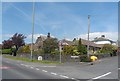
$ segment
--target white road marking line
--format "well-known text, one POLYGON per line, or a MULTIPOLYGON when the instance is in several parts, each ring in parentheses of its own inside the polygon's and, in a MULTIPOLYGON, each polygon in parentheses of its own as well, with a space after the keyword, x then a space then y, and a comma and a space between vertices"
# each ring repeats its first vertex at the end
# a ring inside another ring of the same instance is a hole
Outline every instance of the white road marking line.
POLYGON ((27 67, 30 65, 25 65, 27 67))
POLYGON ((57 73, 51 72, 51 74, 56 75, 57 75, 57 73))
POLYGON ((32 69, 35 67, 30 67, 32 69))
POLYGON ((107 73, 97 77, 91 79, 98 79, 106 76, 112 73, 110 72, 107 73))
POLYGON ((37 68, 36 68, 36 70, 41 70, 37 68))
POLYGON ((55 66, 39 66, 42 67, 57 67, 55 66))
POLYGON ((60 75, 60 77, 69 78, 68 76, 60 75))
POLYGON ((76 78, 70 78, 74 80, 76 78))
POLYGON ((47 72, 49 71, 43 70, 41 71, 45 72, 47 72))
POLYGON ((19 65, 23 65, 25 64, 21 64, 19 65))

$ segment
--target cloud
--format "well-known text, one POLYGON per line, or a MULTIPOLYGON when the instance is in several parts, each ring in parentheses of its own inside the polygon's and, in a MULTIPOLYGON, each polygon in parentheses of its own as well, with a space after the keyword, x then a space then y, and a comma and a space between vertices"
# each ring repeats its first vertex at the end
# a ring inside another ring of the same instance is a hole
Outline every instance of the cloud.
POLYGON ((2 37, 5 38, 9 38, 13 36, 13 34, 3 34, 2 37))
POLYGON ((65 38, 65 40, 72 41, 74 39, 65 38))
MULTIPOLYGON (((41 34, 34 34, 33 38, 34 38, 35 41, 38 37, 42 36, 47 37, 47 35, 41 34)), ((32 34, 31 34, 27 36, 27 39, 32 39, 32 34)), ((56 37, 52 36, 50 36, 54 38, 56 37)))
MULTIPOLYGON (((34 34, 33 38, 34 36, 34 40, 38 39, 36 38, 40 36, 45 36, 46 38, 46 35, 42 34, 34 34)), ((32 39, 32 35, 31 34, 27 36, 28 39, 32 39)))
MULTIPOLYGON (((114 41, 117 41, 118 39, 118 32, 94 32, 89 34, 90 38, 90 40, 92 40, 97 37, 101 37, 101 35, 105 35, 105 37, 114 41)), ((80 38, 88 40, 87 39, 88 34, 82 34, 78 36, 75 38, 80 38)))
POLYGON ((14 34, 4 34, 2 35, 1 33, 0 38, 0 43, 1 45, 3 40, 7 40, 11 38, 13 35, 14 34))

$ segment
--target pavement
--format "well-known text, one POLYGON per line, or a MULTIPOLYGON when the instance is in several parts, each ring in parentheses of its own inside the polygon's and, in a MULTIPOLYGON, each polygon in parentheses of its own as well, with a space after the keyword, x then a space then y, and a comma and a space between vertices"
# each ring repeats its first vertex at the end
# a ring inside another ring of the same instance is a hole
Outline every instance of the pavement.
POLYGON ((79 62, 74 63, 70 62, 72 63, 55 64, 46 64, 36 63, 32 63, 20 61, 13 60, 6 58, 2 58, 2 67, 1 65, 2 73, 2 78, 5 79, 63 79, 61 80, 66 79, 76 81, 81 81, 81 79, 85 79, 83 80, 88 81, 102 79, 110 79, 108 80, 116 79, 117 81, 118 77, 118 57, 116 56, 114 57, 105 58, 97 61, 96 61, 94 65, 90 65, 90 63, 77 63, 79 62))

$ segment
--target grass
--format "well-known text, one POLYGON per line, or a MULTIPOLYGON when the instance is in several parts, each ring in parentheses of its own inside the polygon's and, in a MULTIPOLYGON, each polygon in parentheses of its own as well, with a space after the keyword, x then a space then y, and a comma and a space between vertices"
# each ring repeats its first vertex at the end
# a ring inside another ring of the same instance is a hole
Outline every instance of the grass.
POLYGON ((2 49, 2 54, 8 54, 12 53, 12 50, 10 49, 2 49))
POLYGON ((48 61, 42 60, 43 61, 36 60, 32 60, 27 58, 23 58, 11 56, 2 55, 6 58, 9 58, 10 59, 23 61, 28 62, 37 63, 50 64, 62 64, 59 62, 48 61))

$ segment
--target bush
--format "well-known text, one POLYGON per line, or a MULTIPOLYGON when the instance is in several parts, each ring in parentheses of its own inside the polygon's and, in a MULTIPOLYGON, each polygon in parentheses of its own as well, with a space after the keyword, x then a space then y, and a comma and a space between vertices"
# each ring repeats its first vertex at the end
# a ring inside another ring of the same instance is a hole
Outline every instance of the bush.
POLYGON ((39 50, 33 51, 33 54, 39 54, 40 55, 44 54, 44 50, 42 49, 37 49, 39 50))
POLYGON ((86 56, 88 55, 84 55, 80 56, 80 61, 83 62, 91 62, 91 60, 86 56))
POLYGON ((59 50, 55 50, 50 53, 54 55, 56 54, 59 54, 60 53, 59 50))
POLYGON ((12 52, 12 50, 10 49, 2 49, 2 54, 11 54, 12 52))

